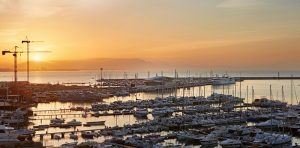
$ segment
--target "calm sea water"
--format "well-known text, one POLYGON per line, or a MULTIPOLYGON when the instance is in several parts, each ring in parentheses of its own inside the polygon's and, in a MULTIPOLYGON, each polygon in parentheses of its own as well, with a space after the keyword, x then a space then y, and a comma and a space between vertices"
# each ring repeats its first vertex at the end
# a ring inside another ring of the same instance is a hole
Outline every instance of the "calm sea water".
MULTIPOLYGON (((285 101, 289 103, 291 102, 290 97, 290 87, 291 81, 277 80, 273 80, 271 81, 245 81, 237 84, 224 87, 218 87, 206 86, 206 96, 210 95, 212 92, 223 93, 223 89, 225 93, 233 94, 236 86, 236 94, 237 96, 241 95, 243 97, 247 96, 246 89, 248 85, 248 88, 254 87, 255 98, 258 98, 270 95, 270 89, 269 85, 272 85, 272 91, 274 99, 282 100, 281 95, 282 90, 282 86, 284 86, 285 97, 285 101), (241 84, 241 92, 239 86, 241 84)), ((77 130, 94 129, 100 129, 117 125, 122 127, 127 124, 132 124, 138 122, 142 122, 146 120, 137 120, 134 116, 130 115, 106 116, 97 118, 89 116, 88 118, 83 118, 79 115, 75 116, 63 116, 67 123, 73 119, 79 120, 83 123, 90 121, 99 121, 106 120, 105 126, 85 127, 84 126, 76 127, 76 129, 68 129, 50 128, 46 132, 71 131, 77 130)), ((31 108, 34 110, 55 110, 68 108, 73 107, 91 107, 91 103, 72 103, 52 102, 50 103, 40 103, 37 107, 31 108)), ((108 102, 106 103, 123 100, 121 101, 135 100, 136 98, 145 100, 149 99, 153 99, 158 96, 160 97, 163 95, 160 93, 136 93, 126 97, 114 97, 108 98, 103 101, 108 102)), ((203 88, 197 87, 187 89, 177 89, 177 96, 183 96, 183 91, 185 96, 195 96, 204 95, 203 88)), ((54 140, 49 137, 51 136, 45 136, 43 142, 44 146, 58 146, 67 142, 74 141, 69 139, 67 134, 64 139, 58 140, 54 140)), ((47 124, 51 123, 50 122, 49 118, 44 120, 32 120, 34 125, 47 124)), ((300 81, 296 80, 294 82, 296 90, 294 96, 299 91, 299 87, 300 81)), ((252 102, 252 94, 249 88, 248 96, 248 100, 246 97, 246 102, 252 102)), ((103 142, 106 137, 93 138, 94 141, 103 142)), ((166 92, 163 96, 165 97, 170 95, 174 95, 176 92, 166 92)), ((299 143, 300 141, 298 138, 294 138, 294 143, 299 143)), ((295 97, 293 100, 294 105, 299 101, 295 97)), ((87 140, 80 138, 78 140, 79 143, 87 140)), ((148 115, 148 119, 153 119, 152 115, 148 115)), ((45 133, 46 131, 40 131, 36 133, 45 133)), ((48 113, 49 114, 54 115, 58 113, 52 113, 48 113)), ((177 143, 177 141, 173 141, 170 143, 177 143)), ((83 113, 81 112, 71 112, 74 113, 83 113)), ((39 140, 38 136, 35 140, 39 140)), ((40 114, 46 114, 44 113, 37 113, 40 114)), ((28 127, 31 128, 33 125, 28 127)), ((60 116, 57 117, 61 118, 60 116)))
MULTIPOLYGON (((96 79, 100 78, 100 71, 94 70, 88 71, 34 71, 30 72, 30 82, 35 83, 65 83, 72 82, 89 83, 94 83, 96 79)), ((124 78, 124 74, 126 74, 128 78, 134 78, 136 73, 139 78, 147 78, 148 76, 152 77, 163 74, 165 76, 174 77, 174 71, 133 71, 111 70, 103 70, 103 78, 107 79, 109 78, 113 79, 118 78, 124 78)), ((214 72, 213 75, 217 74, 220 76, 226 73, 232 76, 278 76, 278 72, 232 72, 223 71, 219 72, 214 72)), ((177 71, 180 78, 181 77, 201 77, 210 76, 211 72, 207 71, 177 71)), ((0 81, 13 81, 14 73, 12 72, 0 72, 0 81)), ((300 76, 300 72, 280 72, 280 76, 300 76)), ((18 81, 26 81, 26 72, 18 72, 18 81)))
MULTIPOLYGON (((265 96, 270 96, 270 84, 272 88, 272 93, 273 99, 285 100, 290 103, 297 103, 297 95, 300 94, 299 89, 300 81, 296 80, 293 81, 294 85, 293 84, 294 89, 293 94, 294 97, 292 102, 291 97, 291 80, 261 80, 257 81, 245 81, 241 83, 237 83, 235 87, 234 85, 223 87, 215 87, 207 86, 205 95, 208 95, 213 92, 232 94, 246 98, 247 96, 247 85, 248 87, 248 99, 246 99, 247 103, 252 101, 252 86, 254 90, 254 98, 259 98, 265 96), (283 85, 284 99, 282 96, 282 87, 283 85), (234 93, 235 88, 236 86, 236 92, 234 93)), ((94 71, 37 71, 31 72, 30 81, 34 83, 82 83, 91 84, 95 83, 96 79, 100 78, 100 71, 92 70, 94 71)), ((138 72, 132 71, 107 71, 103 70, 103 78, 124 78, 124 74, 125 72, 128 78, 134 78, 134 76, 137 72, 139 78, 148 78, 148 71, 142 71, 138 72)), ((278 76, 278 72, 227 72, 231 76, 278 76)), ((191 76, 189 77, 209 76, 209 72, 202 71, 196 72, 178 71, 180 77, 191 76)), ((126 100, 137 97, 140 99, 148 99, 153 98, 162 94, 152 93, 140 93, 136 94, 133 94, 134 96, 123 98, 121 100, 126 100)), ((13 72, 0 72, 0 81, 13 81, 13 72)), ((184 91, 186 96, 190 95, 197 96, 201 93, 203 96, 203 87, 200 91, 197 86, 196 88, 184 91)), ((280 72, 280 76, 300 76, 300 72, 280 72)), ((19 72, 19 81, 26 80, 26 72, 19 72)), ((174 75, 174 71, 164 71, 162 75, 173 77, 174 75)), ((162 72, 154 72, 149 71, 149 76, 152 77, 156 75, 161 75, 162 72)), ((180 88, 177 92, 178 96, 183 95, 183 90, 180 88)), ((168 92, 164 95, 174 95, 174 92, 168 92)), ((112 98, 108 100, 116 101, 121 98, 112 98)), ((219 72, 219 75, 226 73, 226 72, 219 72)))
MULTIPOLYGON (((246 102, 253 102, 252 93, 252 86, 254 91, 254 99, 264 97, 268 97, 271 95, 273 98, 295 104, 298 103, 298 94, 300 94, 300 80, 294 80, 293 83, 294 91, 291 92, 291 80, 257 80, 253 81, 251 80, 224 87, 213 87, 209 85, 205 87, 205 95, 207 96, 214 92, 229 94, 244 97, 246 102), (294 97, 291 100, 291 93, 294 97), (248 87, 248 94, 247 91, 247 85, 248 87), (272 89, 270 91, 270 85, 272 89)), ((31 72, 31 82, 36 83, 66 83, 70 82, 85 83, 94 83, 95 79, 99 78, 100 72, 98 71, 54 71, 50 72, 31 72)), ((98 118, 94 117, 82 118, 81 115, 77 116, 63 116, 67 123, 73 119, 79 120, 83 123, 90 121, 95 121, 106 120, 105 126, 104 126, 86 127, 82 126, 75 129, 68 129, 50 128, 45 131, 40 131, 36 133, 52 132, 81 130, 88 129, 100 129, 112 126, 123 126, 126 124, 132 124, 138 122, 143 122, 143 120, 138 120, 131 115, 107 116, 98 118)), ((194 96, 204 95, 204 87, 196 87, 188 89, 179 89, 176 91, 166 91, 163 95, 157 92, 151 93, 136 93, 126 97, 113 97, 103 100, 107 103, 120 100, 125 101, 139 99, 153 99, 159 96, 159 97, 172 95, 183 96, 194 96)), ((91 107, 91 103, 72 103, 52 102, 50 103, 40 103, 37 107, 31 108, 34 110, 56 110, 79 106, 82 107, 91 107)), ((71 142, 67 133, 65 138, 60 140, 54 140, 49 137, 51 136, 45 136, 43 142, 44 146, 59 146, 67 142, 71 142)), ((278 72, 251 72, 245 73, 233 72, 228 74, 232 76, 277 76, 278 72)), ((124 78, 124 71, 107 71, 103 73, 103 78, 124 78)), ((0 75, 0 81, 13 81, 13 73, 9 72, 2 72, 0 75)), ((30 129, 34 125, 49 124, 51 120, 47 119, 42 120, 32 120, 33 125, 29 126, 30 129)), ((292 75, 296 76, 300 76, 300 73, 294 72, 281 72, 280 76, 288 76, 292 75)), ((208 76, 208 72, 196 73, 191 72, 190 76, 200 77, 198 76, 208 76)), ((138 73, 140 78, 148 78, 148 71, 138 73)), ((19 75, 19 80, 26 80, 26 73, 22 72, 19 75)), ((127 72, 127 78, 134 78, 135 72, 127 72)), ((174 72, 164 72, 164 76, 174 76, 174 72)), ((100 137, 93 140, 100 142, 104 141, 106 137, 100 137)), ((47 114, 54 115, 59 113, 52 112, 46 113, 42 112, 36 114, 47 114)), ((188 76, 187 72, 180 72, 178 76, 188 76)), ((156 76, 155 72, 150 72, 150 76, 156 76)), ((80 142, 87 141, 81 138, 77 141, 80 142)), ((71 112, 75 114, 80 114, 83 112, 71 112)), ((148 119, 152 119, 152 115, 148 115, 148 119)), ((34 139, 39 141, 39 136, 34 139)), ((156 73, 160 75, 161 71, 156 73)), ((300 140, 294 140, 298 142, 300 140)))

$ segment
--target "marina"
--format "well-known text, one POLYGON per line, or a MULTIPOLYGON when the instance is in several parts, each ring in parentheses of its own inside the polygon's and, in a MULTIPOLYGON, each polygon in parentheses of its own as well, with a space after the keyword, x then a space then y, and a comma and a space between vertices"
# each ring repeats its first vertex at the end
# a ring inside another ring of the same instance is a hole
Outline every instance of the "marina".
MULTIPOLYGON (((133 147, 146 147, 152 145, 158 147, 182 145, 206 146, 237 147, 256 145, 273 146, 277 144, 265 142, 259 142, 265 137, 278 137, 287 138, 285 142, 277 142, 280 144, 293 146, 297 143, 298 130, 300 126, 294 126, 298 121, 298 105, 290 105, 291 100, 286 98, 279 98, 282 94, 282 88, 277 88, 276 92, 278 96, 274 99, 273 93, 276 83, 283 83, 280 81, 286 81, 290 86, 291 80, 271 80, 271 90, 265 87, 262 95, 258 98, 260 93, 255 94, 254 89, 247 92, 247 85, 250 83, 256 83, 256 87, 261 87, 259 84, 262 80, 246 80, 241 82, 238 81, 234 84, 219 85, 215 86, 210 84, 195 86, 191 86, 183 88, 178 87, 174 93, 174 89, 156 92, 138 92, 132 93, 128 96, 122 96, 116 95, 112 97, 103 98, 103 101, 91 103, 80 103, 56 102, 38 103, 35 107, 31 107, 32 114, 28 116, 29 125, 25 126, 28 130, 35 131, 31 135, 33 141, 41 141, 44 146, 62 146, 70 143, 77 144, 89 142, 93 141, 96 145, 113 145, 133 147), (233 129, 243 132, 250 130, 252 134, 230 135, 233 129), (228 131, 228 133, 219 134, 215 135, 219 131, 228 131), (148 138, 153 138, 151 143, 146 142, 148 138), (281 91, 279 96, 277 91, 281 91), (47 105, 47 109, 42 107, 47 105)), ((298 84, 298 80, 293 80, 293 85, 298 84)), ((296 100, 291 102, 297 103, 297 96, 294 96, 296 100)), ((193 81, 191 85, 196 85, 193 81)), ((162 87, 160 85, 152 87, 162 87)), ((289 96, 287 92, 285 95, 289 96)))

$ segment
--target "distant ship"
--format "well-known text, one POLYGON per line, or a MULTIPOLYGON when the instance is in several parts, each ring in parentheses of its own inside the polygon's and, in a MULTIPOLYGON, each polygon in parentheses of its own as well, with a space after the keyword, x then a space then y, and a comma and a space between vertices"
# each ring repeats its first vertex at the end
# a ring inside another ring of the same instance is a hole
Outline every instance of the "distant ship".
POLYGON ((224 77, 215 77, 211 79, 212 85, 226 85, 235 84, 236 82, 235 78, 230 77, 226 76, 222 76, 224 77))

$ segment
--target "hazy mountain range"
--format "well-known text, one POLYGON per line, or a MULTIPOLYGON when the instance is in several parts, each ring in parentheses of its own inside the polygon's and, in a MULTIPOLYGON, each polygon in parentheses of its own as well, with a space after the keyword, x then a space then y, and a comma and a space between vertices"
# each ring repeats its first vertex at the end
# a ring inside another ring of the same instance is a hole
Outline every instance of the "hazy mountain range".
MULTIPOLYGON (((152 63, 144 60, 138 59, 122 59, 102 58, 98 58, 96 59, 74 60, 70 60, 48 61, 43 61, 39 62, 33 61, 30 62, 30 69, 36 71, 52 71, 67 70, 65 71, 72 70, 94 70, 99 69, 102 67, 106 69, 117 70, 125 70, 138 69, 142 69, 146 67, 150 67, 154 68, 156 66, 152 63)), ((11 68, 6 68, 8 67, 7 65, 3 66, 0 67, 0 71, 12 71, 13 69, 13 65, 9 64, 11 68)), ((22 71, 26 70, 26 63, 19 63, 18 66, 18 71, 22 71)))

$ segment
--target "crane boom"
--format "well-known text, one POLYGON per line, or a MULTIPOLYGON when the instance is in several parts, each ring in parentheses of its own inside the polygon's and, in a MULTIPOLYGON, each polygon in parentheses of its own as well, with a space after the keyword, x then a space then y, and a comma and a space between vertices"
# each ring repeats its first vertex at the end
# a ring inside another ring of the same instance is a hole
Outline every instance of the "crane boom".
POLYGON ((22 44, 26 43, 27 47, 27 80, 29 83, 29 71, 30 71, 29 66, 30 62, 29 64, 30 58, 29 60, 30 57, 29 56, 30 50, 29 49, 30 43, 40 42, 44 42, 42 41, 32 41, 28 40, 28 38, 26 35, 26 40, 22 40, 21 44, 22 42, 22 44))
POLYGON ((15 46, 14 49, 14 51, 12 51, 6 50, 2 51, 2 55, 4 55, 8 53, 12 53, 14 57, 14 81, 17 82, 17 57, 18 53, 22 53, 24 52, 17 51, 18 46, 15 46))

